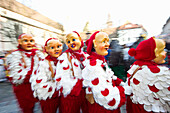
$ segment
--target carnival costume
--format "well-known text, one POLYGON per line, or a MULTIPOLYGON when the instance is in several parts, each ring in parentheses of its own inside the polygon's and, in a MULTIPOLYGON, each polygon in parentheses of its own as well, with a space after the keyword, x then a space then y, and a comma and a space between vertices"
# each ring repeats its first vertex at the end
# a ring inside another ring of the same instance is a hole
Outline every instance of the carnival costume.
MULTIPOLYGON (((37 67, 39 63, 40 60, 44 59, 44 54, 38 50, 37 49, 25 50, 22 47, 21 49, 21 45, 19 45, 17 50, 13 52, 9 55, 8 55, 6 59, 7 67, 8 71, 9 69, 9 79, 11 82, 13 86, 13 90, 15 94, 17 99, 20 106, 20 107, 24 113, 32 113, 35 104, 38 100, 38 99, 33 97, 33 93, 31 89, 31 85, 29 81, 31 76, 33 76, 33 73, 32 75, 33 70, 37 69, 37 67)), ((19 36, 19 40, 20 39, 22 35, 26 35, 24 34, 23 34, 19 36)))
MULTIPOLYGON (((50 55, 48 55, 45 59, 40 62, 38 67, 36 71, 35 69, 34 75, 36 76, 34 76, 30 79, 33 91, 34 91, 34 97, 38 97, 38 98, 40 101, 41 106, 42 110, 43 113, 56 113, 59 106, 60 101, 59 96, 59 91, 56 90, 57 85, 54 79, 55 74, 56 72, 56 68, 58 61, 58 59, 57 58, 50 55)), ((50 38, 46 41, 45 46, 45 47, 48 45, 46 44, 52 40, 54 40, 58 41, 58 39, 54 38, 50 38)), ((47 50, 46 53, 48 54, 47 50)))
POLYGON ((101 33, 98 31, 97 31, 86 41, 87 49, 87 53, 91 56, 87 57, 86 64, 85 62, 86 66, 83 70, 82 73, 82 75, 84 79, 83 83, 84 87, 88 87, 86 89, 86 93, 93 96, 94 100, 94 102, 93 102, 90 100, 88 104, 89 109, 89 113, 119 113, 120 111, 120 109, 119 109, 125 102, 125 97, 124 88, 121 86, 120 85, 122 82, 122 80, 121 80, 115 76, 113 71, 109 68, 104 57, 105 56, 100 55, 95 52, 92 52, 93 46, 93 40, 95 40, 95 37, 97 33, 101 33))
POLYGON ((156 57, 155 52, 156 46, 155 39, 151 37, 151 38, 148 39, 143 41, 138 45, 136 49, 133 48, 128 51, 129 55, 133 56, 136 60, 128 71, 127 78, 128 76, 128 83, 132 88, 132 93, 129 97, 128 95, 127 106, 127 113, 144 113, 161 112, 165 112, 170 111, 170 72, 168 68, 164 66, 159 65, 153 61, 156 57))
MULTIPOLYGON (((79 50, 74 50, 74 51, 70 48, 65 51, 62 55, 58 57, 59 61, 57 67, 55 79, 58 83, 57 84, 57 90, 60 90, 61 92, 61 99, 60 108, 59 108, 61 113, 80 113, 80 108, 81 108, 83 113, 88 113, 87 102, 87 101, 85 98, 85 91, 82 84, 83 79, 81 75, 82 75, 82 70, 84 67, 83 61, 84 62, 86 58, 87 53, 86 55, 81 49, 82 46, 84 45, 82 40, 80 40, 81 42, 81 47, 80 46, 79 50)), ((80 39, 81 39, 80 35, 76 32, 75 31, 72 33, 76 33, 80 39)), ((73 44, 71 45, 74 45, 74 41, 73 44)))

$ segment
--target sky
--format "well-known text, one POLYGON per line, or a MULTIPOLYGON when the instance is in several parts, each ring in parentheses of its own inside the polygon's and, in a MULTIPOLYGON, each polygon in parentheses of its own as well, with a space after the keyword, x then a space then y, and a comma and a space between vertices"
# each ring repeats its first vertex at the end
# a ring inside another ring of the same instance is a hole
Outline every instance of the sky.
POLYGON ((89 30, 100 29, 105 27, 108 19, 108 15, 110 14, 111 20, 113 22, 113 26, 116 27, 122 25, 126 22, 128 21, 134 24, 141 24, 146 29, 148 33, 148 37, 152 36, 156 36, 160 34, 162 32, 162 28, 165 23, 170 16, 170 5, 169 7, 170 1, 168 0, 16 0, 18 1, 26 4, 33 9, 46 16, 57 22, 61 23, 64 27, 65 31, 68 32, 75 30, 79 32, 82 32, 86 22, 89 22, 89 30))

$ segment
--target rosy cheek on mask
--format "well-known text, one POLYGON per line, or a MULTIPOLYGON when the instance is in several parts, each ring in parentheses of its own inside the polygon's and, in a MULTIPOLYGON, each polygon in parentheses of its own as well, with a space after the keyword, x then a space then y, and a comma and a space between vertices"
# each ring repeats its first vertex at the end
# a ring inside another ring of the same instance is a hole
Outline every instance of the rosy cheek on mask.
POLYGON ((166 58, 166 54, 163 54, 162 57, 164 60, 166 58))
POLYGON ((104 50, 105 46, 101 45, 103 46, 100 46, 100 50, 104 50))

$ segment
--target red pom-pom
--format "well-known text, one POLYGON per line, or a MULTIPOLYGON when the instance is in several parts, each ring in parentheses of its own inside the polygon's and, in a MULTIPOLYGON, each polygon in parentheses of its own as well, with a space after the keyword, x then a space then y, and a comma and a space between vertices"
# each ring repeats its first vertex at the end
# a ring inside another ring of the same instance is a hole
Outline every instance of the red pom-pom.
POLYGON ((136 54, 136 50, 133 48, 131 48, 128 52, 129 55, 131 56, 135 56, 136 54))

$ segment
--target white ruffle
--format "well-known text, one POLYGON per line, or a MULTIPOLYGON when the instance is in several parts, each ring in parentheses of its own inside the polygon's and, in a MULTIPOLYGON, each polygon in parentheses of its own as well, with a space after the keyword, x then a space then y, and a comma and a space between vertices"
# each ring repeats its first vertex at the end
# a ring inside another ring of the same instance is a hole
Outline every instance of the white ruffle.
MULTIPOLYGON (((40 62, 38 67, 36 71, 35 73, 34 71, 34 74, 30 79, 32 90, 34 91, 33 95, 35 96, 33 97, 37 97, 41 100, 46 100, 47 98, 51 98, 56 90, 56 83, 51 76, 51 71, 49 69, 49 64, 48 60, 45 60, 40 62), (39 83, 36 82, 36 80, 41 80, 41 82, 39 83), (48 92, 50 87, 51 88, 52 88, 51 90, 53 91, 48 92)), ((50 62, 52 66, 53 71, 54 73, 56 68, 53 61, 50 61, 50 62)))
MULTIPOLYGON (((170 71, 168 68, 161 66, 157 66, 160 68, 160 72, 158 73, 152 73, 148 67, 146 66, 142 66, 142 70, 138 70, 131 80, 130 79, 130 84, 132 88, 133 92, 133 96, 131 96, 132 102, 135 103, 144 104, 144 108, 146 111, 161 112, 166 112, 169 110, 170 110, 168 103, 170 100, 170 92, 168 89, 168 88, 170 85, 170 71), (153 92, 149 89, 148 85, 152 86, 154 85, 159 91, 155 93, 156 92, 153 92), (139 84, 135 85, 133 82, 133 80, 134 78, 139 81, 139 84)), ((133 65, 129 71, 127 72, 131 75, 137 67, 140 67, 137 65, 133 65)))
MULTIPOLYGON (((21 59, 22 59, 21 53, 20 51, 17 51, 13 52, 9 55, 7 56, 6 61, 8 67, 9 73, 9 77, 13 78, 12 79, 12 83, 16 84, 20 84, 23 83, 24 79, 31 67, 31 56, 30 58, 25 55, 24 53, 28 53, 28 54, 31 52, 23 52, 23 56, 25 61, 26 67, 27 68, 24 68, 24 64, 21 59)), ((44 57, 44 55, 40 52, 36 51, 36 55, 34 57, 34 65, 33 70, 37 68, 39 61, 39 56, 42 60, 44 57)))
MULTIPOLYGON (((86 61, 86 67, 83 69, 82 74, 82 75, 84 79, 83 83, 84 87, 90 87, 93 94, 94 98, 96 102, 97 103, 109 110, 117 109, 121 99, 119 89, 115 86, 114 88, 112 85, 112 79, 115 80, 118 78, 115 75, 114 77, 114 72, 109 68, 107 64, 103 64, 106 66, 106 70, 105 72, 101 66, 103 62, 103 61, 97 59, 96 62, 97 62, 95 66, 91 66, 89 60, 86 61), (107 96, 103 96, 101 92, 102 91, 103 91, 107 88, 109 90, 109 94, 107 96), (92 81, 97 78, 99 79, 99 84, 97 85, 93 85, 91 81, 92 81), (116 102, 113 106, 108 105, 109 102, 113 100, 114 98, 116 102)), ((87 91, 86 89, 86 93, 91 93, 89 92, 87 92, 88 90, 87 91)))
POLYGON ((71 70, 69 69, 71 69, 71 65, 67 57, 67 55, 68 54, 64 53, 62 55, 58 57, 59 61, 58 65, 57 66, 55 78, 56 79, 62 78, 61 79, 57 84, 57 89, 60 90, 58 89, 63 88, 63 91, 62 92, 65 98, 68 94, 70 94, 73 88, 76 84, 78 80, 78 79, 82 79, 82 75, 81 77, 82 72, 80 66, 80 61, 79 61, 75 58, 69 53, 69 56, 73 57, 72 58, 72 60, 71 60, 74 72, 74 77, 71 70), (63 68, 69 68, 67 69, 63 70, 65 69, 63 68))

